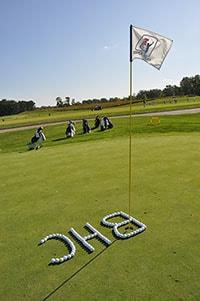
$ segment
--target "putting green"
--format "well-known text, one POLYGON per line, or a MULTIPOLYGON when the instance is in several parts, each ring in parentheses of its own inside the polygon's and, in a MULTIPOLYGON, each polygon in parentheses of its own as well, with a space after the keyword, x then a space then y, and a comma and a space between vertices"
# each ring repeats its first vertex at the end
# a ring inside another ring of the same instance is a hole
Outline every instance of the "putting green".
POLYGON ((133 142, 133 197, 131 214, 146 224, 148 228, 144 233, 125 241, 117 240, 103 252, 105 248, 97 239, 89 241, 95 248, 95 252, 89 255, 75 242, 77 253, 73 259, 58 266, 48 266, 51 257, 61 257, 67 252, 66 247, 58 241, 48 241, 42 246, 37 245, 42 237, 51 233, 62 233, 71 238, 68 232, 72 226, 83 236, 88 233, 83 227, 88 222, 114 242, 111 230, 100 225, 100 220, 106 215, 118 210, 128 211, 128 140, 127 136, 105 138, 81 142, 56 145, 50 144, 38 151, 1 153, 0 158, 1 167, 0 172, 1 210, 0 214, 1 238, 0 258, 1 274, 1 301, 41 300, 120 300, 175 300, 198 300, 200 287, 199 282, 199 201, 200 190, 199 185, 200 166, 198 161, 200 145, 198 133, 147 134, 135 135, 133 142))

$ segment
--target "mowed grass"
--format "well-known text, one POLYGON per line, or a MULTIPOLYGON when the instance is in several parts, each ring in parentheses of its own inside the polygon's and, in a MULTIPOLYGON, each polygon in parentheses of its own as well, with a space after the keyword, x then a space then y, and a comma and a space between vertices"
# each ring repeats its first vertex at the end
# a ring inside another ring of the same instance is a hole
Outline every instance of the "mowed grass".
MULTIPOLYGON (((39 109, 34 111, 24 112, 20 114, 9 116, 4 116, 0 118, 0 129, 7 128, 17 127, 32 124, 45 123, 49 123, 69 120, 71 119, 76 120, 84 118, 94 118, 98 114, 101 116, 119 116, 129 114, 130 109, 128 104, 116 106, 114 101, 112 107, 109 105, 112 105, 108 102, 109 103, 101 104, 103 109, 100 111, 92 111, 88 108, 83 109, 85 105, 79 106, 71 107, 58 110, 54 108, 39 109)), ((154 112, 170 110, 184 109, 195 108, 199 108, 200 104, 200 96, 192 97, 187 97, 177 97, 175 103, 174 98, 170 97, 148 101, 145 106, 141 103, 133 103, 133 112, 136 114, 148 112, 154 112)))
POLYGON ((1 238, 0 258, 1 274, 0 300, 71 300, 120 300, 188 300, 199 300, 199 246, 199 216, 200 172, 199 155, 200 149, 198 116, 163 117, 159 126, 149 126, 149 118, 134 118, 133 151, 133 199, 131 203, 131 214, 147 225, 147 230, 134 238, 116 241, 110 230, 100 225, 100 221, 106 214, 121 210, 128 213, 128 119, 113 120, 114 128, 106 132, 94 132, 89 135, 81 135, 81 125, 77 124, 77 136, 72 140, 64 139, 64 126, 49 126, 45 130, 48 139, 40 150, 27 152, 25 146, 26 142, 31 136, 33 130, 1 134, 0 171, 1 210, 0 214, 1 238), (95 252, 89 255, 75 242, 77 253, 73 259, 58 266, 48 266, 51 257, 60 257, 68 252, 65 246, 57 241, 49 241, 42 246, 38 246, 39 239, 51 233, 64 233, 70 238, 69 229, 73 226, 82 236, 87 235, 87 231, 83 228, 87 221, 115 243, 106 249, 98 240, 91 240, 91 244, 95 247, 95 252))
MULTIPOLYGON (((65 135, 66 123, 50 126, 52 125, 45 126, 44 130, 47 140, 44 144, 47 147, 52 147, 65 144, 65 145, 89 141, 93 141, 105 139, 112 139, 118 137, 129 137, 129 118, 119 118, 111 117, 112 123, 114 124, 114 128, 110 131, 102 132, 98 130, 94 130, 90 135, 82 135, 82 122, 75 122, 76 130, 76 136, 72 139, 66 139, 65 135)), ((191 114, 193 115, 165 116, 160 116, 160 125, 151 125, 151 117, 133 117, 133 123, 132 134, 141 135, 151 134, 155 135, 159 133, 164 134, 175 133, 179 132, 186 133, 196 133, 200 132, 200 114, 191 114)), ((37 127, 35 129, 31 129, 5 133, 0 133, 0 153, 9 152, 26 152, 27 148, 26 146, 34 134, 37 127)), ((90 120, 88 124, 92 127, 94 125, 94 121, 90 120)))

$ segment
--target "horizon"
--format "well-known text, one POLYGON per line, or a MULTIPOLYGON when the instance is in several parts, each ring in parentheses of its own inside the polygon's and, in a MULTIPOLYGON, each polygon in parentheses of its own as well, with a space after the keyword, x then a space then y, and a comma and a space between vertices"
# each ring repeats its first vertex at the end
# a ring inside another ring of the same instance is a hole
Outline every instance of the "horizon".
MULTIPOLYGON (((83 105, 98 105, 96 104, 103 102, 110 102, 114 101, 115 97, 119 99, 117 100, 124 101, 130 97, 130 95, 128 95, 126 96, 120 97, 116 96, 112 96, 109 98, 103 97, 97 98, 93 98, 83 99, 79 101, 76 101, 75 99, 75 103, 71 104, 72 98, 70 98, 70 101, 69 106, 80 104, 83 105), (90 100, 93 102, 91 103, 84 103, 82 102, 90 100), (95 102, 95 100, 97 100, 100 102, 95 102), (104 100, 106 101, 103 101, 104 100)), ((6 100, 7 101, 17 101, 15 102, 26 101, 24 102, 32 101, 35 103, 35 107, 36 109, 48 107, 58 107, 55 99, 55 104, 49 105, 49 104, 38 106, 37 105, 32 99, 27 100, 21 99, 6 99, 2 98, 0 101, 6 100)), ((164 91, 162 90, 166 88, 164 87, 163 89, 155 88, 154 88, 147 90, 143 89, 143 91, 145 91, 147 92, 151 90, 159 90, 164 91)), ((180 97, 181 98, 186 97, 188 96, 184 94, 182 95, 175 95, 176 98, 180 97)), ((175 96, 161 96, 161 98, 168 98, 173 97, 175 96)), ((133 96, 133 100, 137 97, 137 93, 136 93, 131 96, 133 96)), ((169 85, 174 86, 180 87, 180 82, 179 85, 173 85, 173 83, 169 85)), ((147 101, 150 101, 154 99, 154 98, 151 99, 147 98, 147 101)), ((138 101, 142 101, 142 99, 135 99, 138 101)), ((65 97, 63 97, 62 100, 65 101, 65 97)), ((200 76, 199 74, 197 74, 192 77, 198 75, 200 76)), ((142 91, 142 90, 138 91, 138 92, 142 91)), ((66 107, 65 105, 62 107, 66 107)), ((195 96, 196 95, 192 96, 195 97, 195 96)), ((198 96, 197 94, 196 96, 198 96)))
POLYGON ((75 98, 76 102, 88 99, 117 97, 121 98, 129 96, 129 24, 158 33, 169 38, 174 41, 171 49, 165 60, 160 72, 151 66, 140 60, 135 60, 133 66, 133 91, 136 95, 140 90, 164 89, 166 85, 179 85, 183 77, 190 77, 199 74, 200 64, 196 54, 199 46, 198 36, 200 23, 198 14, 200 3, 196 0, 192 0, 188 3, 181 3, 177 0, 173 1, 173 6, 154 0, 149 3, 134 3, 129 0, 122 4, 120 0, 100 1, 66 1, 60 0, 59 4, 51 0, 42 2, 37 0, 33 3, 22 0, 15 2, 10 0, 0 3, 2 16, 0 20, 0 29, 1 37, 0 62, 1 68, 0 83, 1 99, 28 100, 33 100, 37 107, 46 106, 55 106, 57 96, 75 98))

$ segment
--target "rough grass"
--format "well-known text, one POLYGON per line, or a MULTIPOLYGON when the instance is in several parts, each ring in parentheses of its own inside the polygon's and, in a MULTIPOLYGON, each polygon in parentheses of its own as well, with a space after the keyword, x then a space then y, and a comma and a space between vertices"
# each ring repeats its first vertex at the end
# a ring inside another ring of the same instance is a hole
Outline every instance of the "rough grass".
POLYGON ((91 243, 95 248, 95 252, 89 255, 76 243, 77 253, 73 260, 58 266, 48 266, 49 259, 54 256, 60 257, 67 251, 61 243, 51 240, 41 247, 37 246, 40 239, 47 234, 61 232, 70 237, 68 231, 73 226, 81 235, 86 235, 86 230, 82 228, 88 221, 114 242, 114 238, 110 230, 101 226, 99 221, 107 214, 119 210, 128 211, 128 150, 127 119, 116 121, 113 130, 104 133, 96 132, 86 136, 79 135, 72 140, 52 141, 62 136, 64 128, 60 126, 45 128, 48 139, 44 147, 38 151, 25 151, 24 142, 30 135, 31 131, 1 134, 0 138, 2 151, 0 155, 0 172, 1 210, 0 215, 1 237, 0 260, 1 272, 1 286, 0 301, 20 300, 92 300, 137 300, 173 300, 199 300, 199 209, 199 180, 200 166, 198 162, 200 147, 197 116, 162 118, 160 126, 148 126, 148 118, 135 119, 133 143, 133 199, 131 205, 131 214, 146 224, 148 228, 144 233, 126 241, 118 240, 101 254, 105 247, 99 242, 92 239, 91 243), (178 128, 183 131, 178 133, 178 128))

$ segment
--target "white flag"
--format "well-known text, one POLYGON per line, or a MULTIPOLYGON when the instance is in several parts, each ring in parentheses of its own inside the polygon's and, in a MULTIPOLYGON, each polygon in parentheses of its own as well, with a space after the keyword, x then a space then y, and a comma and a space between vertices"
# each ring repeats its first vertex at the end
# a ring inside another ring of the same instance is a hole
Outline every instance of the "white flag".
POLYGON ((131 25, 131 47, 130 60, 137 59, 141 59, 158 69, 160 69, 165 58, 169 51, 171 47, 173 42, 172 40, 151 31, 135 27, 131 25))

